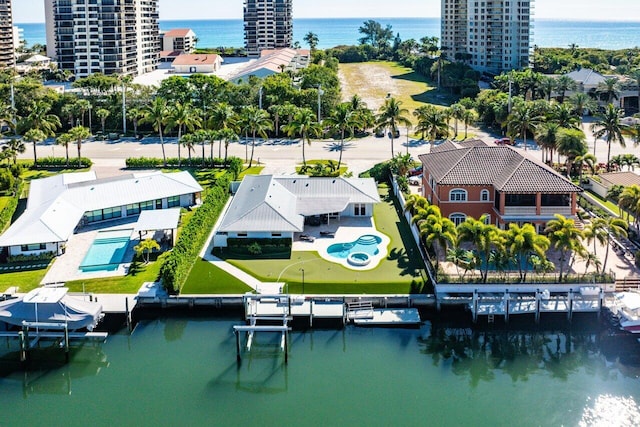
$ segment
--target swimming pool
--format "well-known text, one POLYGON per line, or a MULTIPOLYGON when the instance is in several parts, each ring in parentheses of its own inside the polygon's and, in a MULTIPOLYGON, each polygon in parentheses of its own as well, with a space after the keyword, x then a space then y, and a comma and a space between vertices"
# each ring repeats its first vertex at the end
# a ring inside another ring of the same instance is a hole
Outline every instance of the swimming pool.
POLYGON ((357 267, 363 267, 369 264, 374 256, 380 254, 379 246, 382 241, 382 238, 376 235, 368 234, 362 236, 355 241, 351 242, 332 244, 327 249, 327 254, 331 257, 344 262, 346 260, 349 265, 357 267))
POLYGON ((80 270, 84 272, 109 271, 116 270, 126 254, 132 232, 132 229, 119 230, 99 232, 80 265, 80 270))

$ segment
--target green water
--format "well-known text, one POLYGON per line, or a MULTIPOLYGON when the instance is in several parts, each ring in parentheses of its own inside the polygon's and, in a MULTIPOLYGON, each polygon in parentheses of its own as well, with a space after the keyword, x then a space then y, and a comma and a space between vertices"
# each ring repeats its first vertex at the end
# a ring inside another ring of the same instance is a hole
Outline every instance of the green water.
POLYGON ((275 350, 277 339, 266 334, 258 337, 253 353, 245 355, 239 368, 235 360, 235 341, 230 327, 241 322, 228 318, 172 318, 140 322, 132 336, 121 333, 110 336, 106 343, 98 345, 87 344, 73 352, 72 362, 64 366, 60 349, 35 352, 31 370, 25 374, 16 361, 15 344, 0 339, 0 426, 140 426, 214 425, 219 426, 429 426, 529 426, 592 425, 602 422, 606 425, 637 425, 640 419, 640 347, 634 339, 614 337, 596 327, 558 331, 520 331, 513 325, 507 330, 484 330, 426 322, 419 330, 347 328, 343 330, 320 330, 292 333, 289 364, 285 367, 282 355, 275 350))

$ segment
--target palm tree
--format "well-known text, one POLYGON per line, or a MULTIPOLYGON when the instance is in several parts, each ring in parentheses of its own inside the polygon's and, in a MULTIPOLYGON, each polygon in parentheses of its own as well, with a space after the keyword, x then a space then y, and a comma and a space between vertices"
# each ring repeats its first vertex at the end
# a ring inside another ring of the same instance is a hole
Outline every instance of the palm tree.
MULTIPOLYGON (((216 105, 212 110, 210 119, 213 129, 220 131, 224 131, 230 129, 236 119, 236 115, 232 107, 228 104, 223 102, 216 105)), ((222 143, 225 133, 223 132, 219 132, 220 140, 218 158, 222 157, 221 151, 222 143)))
POLYGON ((55 142, 58 145, 60 145, 64 146, 66 154, 66 166, 68 169, 69 165, 69 144, 73 142, 73 140, 70 134, 68 133, 64 133, 57 138, 55 142))
POLYGON ((52 106, 48 103, 43 101, 33 101, 28 108, 28 114, 23 121, 22 126, 27 129, 37 129, 43 132, 46 137, 51 137, 55 136, 55 131, 62 126, 59 119, 55 114, 50 114, 52 106))
POLYGON ((449 219, 442 216, 439 209, 434 206, 437 209, 432 209, 430 214, 418 223, 420 237, 424 239, 425 246, 433 246, 436 257, 436 266, 439 262, 440 258, 438 248, 442 248, 444 255, 449 245, 455 245, 456 239, 456 228, 454 223, 449 219))
POLYGON ((601 97, 603 94, 610 105, 613 101, 618 99, 620 92, 620 86, 617 78, 611 77, 606 79, 597 85, 596 91, 601 97))
POLYGON ((181 146, 182 132, 192 131, 197 127, 201 126, 201 120, 199 116, 195 111, 191 104, 187 103, 183 104, 179 102, 169 109, 168 116, 167 129, 172 129, 173 127, 177 127, 178 133, 178 166, 181 167, 181 146))
POLYGON ((508 134, 517 137, 522 137, 524 141, 525 152, 527 149, 527 136, 528 132, 534 133, 537 126, 543 119, 543 117, 539 115, 533 103, 529 102, 526 102, 517 104, 507 118, 507 124, 508 134))
POLYGON ((564 217, 563 215, 555 214, 555 219, 548 222, 545 231, 553 247, 560 252, 560 260, 559 281, 562 282, 564 275, 564 269, 567 259, 567 255, 571 252, 583 252, 581 240, 584 236, 583 232, 577 228, 573 219, 564 217))
MULTIPOLYGON (((595 138, 604 138, 608 146, 607 161, 607 171, 610 171, 610 167, 609 163, 611 158, 611 146, 613 142, 618 142, 624 149, 625 145, 625 140, 623 135, 624 125, 620 123, 620 119, 623 115, 623 110, 614 106, 613 104, 608 104, 604 112, 596 115, 597 120, 592 124, 591 129, 595 138)), ((595 142, 594 145, 594 155, 597 155, 595 151, 595 142)))
POLYGON ((592 175, 595 175, 595 167, 597 159, 593 154, 588 153, 575 157, 575 163, 578 164, 579 172, 579 181, 582 185, 583 168, 583 164, 586 164, 590 170, 592 175))
POLYGON ((68 133, 71 139, 72 140, 76 141, 78 154, 78 167, 81 167, 81 148, 83 140, 86 140, 90 135, 89 129, 83 126, 76 126, 72 128, 68 133))
POLYGON ((84 99, 79 99, 81 100, 76 101, 75 105, 81 118, 81 125, 84 126, 85 121, 85 113, 89 110, 91 109, 91 104, 88 100, 84 99))
POLYGON ((26 140, 34 143, 34 166, 37 166, 37 161, 36 146, 37 142, 44 141, 47 137, 51 137, 55 136, 55 131, 62 126, 59 119, 55 114, 50 114, 51 109, 51 105, 43 101, 33 101, 28 108, 28 114, 21 124, 25 129, 29 129, 28 133, 32 131, 38 131, 36 132, 32 132, 26 140))
POLYGON ((583 92, 577 92, 570 97, 568 102, 573 106, 574 110, 579 116, 581 119, 584 114, 585 110, 590 111, 595 111, 597 107, 597 103, 590 96, 583 92))
POLYGON ((577 86, 576 82, 567 75, 562 75, 556 79, 556 91, 560 93, 560 103, 564 103, 565 97, 566 92, 576 90, 577 86))
POLYGON ((618 198, 618 204, 622 212, 623 209, 634 214, 635 219, 634 223, 637 228, 640 220, 640 186, 634 184, 624 188, 624 189, 620 194, 618 198))
POLYGON ((250 132, 252 136, 252 144, 251 155, 249 163, 249 167, 251 167, 254 155, 255 145, 257 135, 266 138, 267 136, 267 131, 272 129, 273 125, 267 112, 251 105, 243 109, 241 115, 241 119, 245 126, 248 132, 250 132))
POLYGON ((516 224, 511 223, 505 234, 505 244, 511 254, 516 260, 518 266, 520 277, 520 281, 526 281, 526 271, 523 267, 526 263, 530 254, 534 254, 543 259, 546 258, 546 252, 550 245, 549 239, 538 234, 534 226, 530 224, 525 224, 521 227, 516 224))
POLYGON ((428 105, 429 106, 422 106, 415 110, 413 114, 417 119, 419 121, 415 131, 422 132, 422 139, 424 139, 424 134, 426 133, 432 143, 436 140, 442 137, 446 138, 449 134, 449 127, 447 118, 443 111, 437 109, 436 107, 428 105))
POLYGON ((583 131, 578 129, 559 129, 557 136, 557 149, 559 154, 566 156, 567 177, 571 180, 571 171, 576 157, 585 155, 587 153, 588 149, 586 142, 586 138, 583 131))
POLYGON ((144 117, 144 112, 140 108, 134 107, 132 107, 128 109, 126 114, 128 119, 131 120, 134 127, 134 134, 137 139, 138 136, 138 123, 140 118, 144 117))
POLYGON ((384 105, 380 107, 377 122, 377 126, 381 128, 386 128, 389 130, 391 137, 391 156, 393 159, 394 153, 394 140, 399 127, 400 126, 410 126, 411 122, 407 116, 408 110, 402 107, 402 101, 398 101, 392 97, 387 99, 386 98, 384 105))
POLYGON ((192 164, 192 152, 194 152, 195 151, 196 139, 193 134, 184 134, 179 142, 182 146, 184 146, 188 151, 188 161, 190 167, 192 164))
POLYGON ((268 112, 272 115, 274 122, 274 127, 276 139, 279 135, 280 121, 281 117, 285 116, 287 112, 287 106, 278 104, 273 104, 268 108, 268 112))
POLYGON ((167 163, 163 136, 163 127, 167 121, 169 116, 169 110, 167 102, 163 97, 156 97, 151 104, 148 105, 144 110, 142 122, 149 122, 158 133, 160 139, 163 157, 163 164, 166 168, 167 163))
POLYGON ((103 134, 105 133, 105 129, 106 119, 111 115, 110 111, 104 108, 100 108, 96 111, 96 115, 100 120, 101 126, 101 130, 103 134))
POLYGON ((429 204, 428 200, 424 197, 415 193, 408 196, 405 203, 404 211, 409 212, 413 215, 415 215, 419 209, 425 209, 429 204))
POLYGON ((220 136, 221 140, 224 140, 225 150, 224 160, 225 164, 226 164, 228 156, 228 147, 230 142, 233 141, 237 141, 239 137, 238 136, 235 131, 231 128, 227 128, 220 131, 218 131, 220 136))
POLYGON ((13 138, 15 139, 10 139, 2 146, 2 150, 8 158, 12 158, 14 166, 17 162, 17 158, 18 154, 24 153, 26 151, 26 147, 24 143, 21 139, 17 139, 13 138))
POLYGON ((310 137, 316 137, 321 131, 321 125, 316 120, 316 116, 314 112, 307 108, 301 108, 293 117, 292 121, 282 127, 282 129, 288 136, 292 137, 299 134, 301 138, 303 167, 306 166, 305 149, 305 143, 311 144, 311 140, 310 137))
POLYGON ((466 140, 468 136, 468 126, 474 124, 478 119, 478 115, 474 110, 470 109, 466 109, 463 114, 462 119, 465 129, 464 139, 466 140))
POLYGON ((32 128, 24 134, 22 139, 26 142, 33 142, 34 166, 37 167, 37 160, 36 147, 38 142, 44 141, 47 137, 44 132, 36 128, 32 128))
POLYGON ((310 50, 313 52, 316 48, 319 42, 318 35, 312 32, 308 32, 304 37, 303 40, 310 46, 310 50))
POLYGON ((557 123, 560 127, 567 128, 579 128, 580 122, 580 117, 576 113, 574 109, 570 104, 566 103, 561 104, 557 103, 553 103, 548 113, 548 120, 557 123))
POLYGON ((340 169, 342 158, 346 131, 349 130, 353 135, 353 130, 359 123, 357 113, 351 107, 351 103, 342 103, 337 106, 325 120, 325 123, 334 129, 340 132, 341 138, 339 159, 337 169, 340 169))
POLYGON ((466 109, 462 104, 458 103, 457 103, 450 106, 450 110, 451 116, 454 120, 454 139, 457 138, 458 134, 458 122, 459 120, 463 120, 466 109))
MULTIPOLYGON (((596 254, 597 250, 597 246, 598 242, 602 247, 607 243, 608 237, 607 226, 607 222, 604 218, 596 217, 592 219, 590 224, 583 231, 587 244, 593 243, 593 249, 592 253, 596 254)), ((597 273, 599 273, 599 269, 600 265, 596 264, 597 273)))
POLYGON ((486 215, 484 215, 478 220, 469 218, 457 227, 458 240, 458 245, 463 242, 468 242, 475 246, 477 253, 481 257, 484 267, 481 273, 481 278, 483 282, 487 282, 489 263, 489 259, 492 247, 499 247, 500 243, 498 239, 498 231, 497 227, 493 225, 489 225, 485 223, 486 215))
POLYGON ((548 162, 553 165, 553 154, 557 147, 557 137, 560 127, 557 123, 551 122, 540 123, 536 130, 534 137, 536 142, 542 149, 543 162, 548 162))

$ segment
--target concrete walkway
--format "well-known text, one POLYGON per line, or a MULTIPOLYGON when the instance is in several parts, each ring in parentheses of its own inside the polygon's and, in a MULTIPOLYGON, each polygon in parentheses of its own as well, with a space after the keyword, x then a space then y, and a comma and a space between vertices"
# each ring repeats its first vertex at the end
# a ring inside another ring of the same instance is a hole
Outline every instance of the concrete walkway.
POLYGON ((199 255, 201 258, 231 275, 242 281, 258 293, 272 295, 281 293, 284 283, 263 282, 250 275, 238 268, 215 256, 212 253, 214 241, 214 237, 221 221, 229 206, 233 198, 230 198, 224 208, 210 235, 208 236, 207 241, 199 255))

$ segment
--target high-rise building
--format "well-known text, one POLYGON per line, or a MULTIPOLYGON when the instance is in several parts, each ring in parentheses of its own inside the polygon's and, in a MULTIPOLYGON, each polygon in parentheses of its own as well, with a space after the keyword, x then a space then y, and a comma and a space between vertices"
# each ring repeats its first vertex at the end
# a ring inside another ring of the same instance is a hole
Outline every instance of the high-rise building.
POLYGON ((157 67, 160 51, 158 0, 45 0, 45 9, 48 56, 57 61, 59 68, 73 72, 76 77, 84 77, 97 72, 106 74, 137 75, 152 71, 157 67))
POLYGON ((0 67, 12 67, 15 63, 15 56, 14 37, 12 17, 11 0, 0 0, 0 67))
POLYGON ((269 49, 288 48, 292 47, 293 35, 292 10, 292 0, 244 0, 244 19, 245 47, 248 55, 254 57, 259 56, 261 51, 265 49, 269 49))
POLYGON ((532 17, 533 0, 516 1, 512 0, 491 0, 487 1, 465 0, 441 0, 441 44, 443 53, 451 60, 463 61, 475 69, 493 73, 529 67, 532 36, 532 17))

